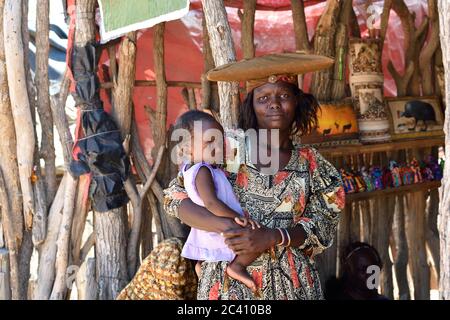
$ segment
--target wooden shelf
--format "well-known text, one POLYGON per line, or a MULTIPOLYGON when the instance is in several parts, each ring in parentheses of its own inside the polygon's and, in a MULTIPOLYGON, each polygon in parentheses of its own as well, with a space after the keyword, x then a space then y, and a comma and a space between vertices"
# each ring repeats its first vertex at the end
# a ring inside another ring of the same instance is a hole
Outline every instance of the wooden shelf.
POLYGON ((349 202, 362 200, 366 200, 370 198, 385 196, 396 194, 394 195, 417 191, 421 191, 425 190, 436 189, 441 186, 441 181, 428 181, 426 182, 419 183, 408 185, 402 186, 394 188, 395 187, 385 189, 368 192, 364 192, 356 193, 346 194, 346 202, 349 202))
POLYGON ((437 137, 420 138, 413 139, 403 140, 386 143, 372 144, 357 144, 337 146, 333 146, 319 147, 318 151, 325 156, 328 157, 344 156, 358 154, 392 151, 404 149, 408 149, 425 147, 440 146, 445 144, 445 140, 444 136, 439 136, 437 137))

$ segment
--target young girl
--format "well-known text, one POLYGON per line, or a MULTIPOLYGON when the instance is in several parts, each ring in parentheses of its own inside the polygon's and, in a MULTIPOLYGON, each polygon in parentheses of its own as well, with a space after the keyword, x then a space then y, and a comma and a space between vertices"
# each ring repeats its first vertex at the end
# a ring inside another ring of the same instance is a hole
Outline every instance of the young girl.
MULTIPOLYGON (((210 114, 196 110, 192 110, 181 115, 177 121, 175 128, 186 130, 188 139, 179 145, 179 150, 183 155, 184 159, 189 159, 182 166, 180 171, 183 177, 185 189, 190 199, 196 204, 204 207, 217 216, 238 219, 243 227, 261 227, 257 223, 243 216, 243 212, 230 184, 224 172, 214 164, 223 163, 223 128, 210 114)), ((200 230, 192 228, 182 251, 182 256, 186 258, 199 261, 196 266, 196 271, 200 278, 200 261, 216 262, 221 261, 230 261, 226 273, 232 278, 242 282, 255 292, 257 287, 245 268, 259 256, 251 255, 235 255, 232 250, 227 247, 222 236, 217 233, 200 230)))

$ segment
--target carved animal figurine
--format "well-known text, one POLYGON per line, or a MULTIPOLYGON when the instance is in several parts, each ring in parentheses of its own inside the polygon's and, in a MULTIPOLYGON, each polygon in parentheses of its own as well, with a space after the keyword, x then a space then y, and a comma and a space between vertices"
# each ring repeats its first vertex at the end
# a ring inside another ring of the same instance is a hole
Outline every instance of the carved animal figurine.
POLYGON ((383 174, 381 169, 377 166, 372 166, 370 169, 370 173, 372 177, 374 184, 374 189, 378 190, 383 189, 383 183, 382 178, 383 174))
POLYGON ((393 187, 398 187, 402 185, 402 181, 401 177, 400 170, 396 161, 392 160, 391 160, 389 164, 389 168, 391 172, 392 178, 392 183, 393 187))
POLYGON ((426 102, 418 100, 410 100, 405 105, 404 111, 400 113, 400 117, 414 118, 415 122, 414 127, 408 130, 415 131, 418 121, 422 121, 425 127, 420 130, 422 131, 426 131, 428 127, 428 122, 432 122, 436 123, 436 117, 434 109, 432 105, 426 102))
POLYGON ((360 173, 362 177, 367 191, 369 192, 374 190, 374 186, 372 178, 365 167, 363 166, 360 171, 360 173))

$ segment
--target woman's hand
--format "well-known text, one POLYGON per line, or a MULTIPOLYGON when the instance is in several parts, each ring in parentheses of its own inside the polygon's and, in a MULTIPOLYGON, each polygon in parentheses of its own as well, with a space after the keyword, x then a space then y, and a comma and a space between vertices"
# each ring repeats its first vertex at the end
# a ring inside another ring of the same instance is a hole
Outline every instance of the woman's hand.
POLYGON ((278 242, 279 242, 278 236, 279 236, 278 231, 270 228, 262 227, 253 229, 251 228, 246 228, 238 227, 233 229, 225 231, 221 234, 225 237, 225 242, 230 249, 232 249, 235 254, 240 255, 259 253, 260 254, 264 252, 270 248, 278 242))

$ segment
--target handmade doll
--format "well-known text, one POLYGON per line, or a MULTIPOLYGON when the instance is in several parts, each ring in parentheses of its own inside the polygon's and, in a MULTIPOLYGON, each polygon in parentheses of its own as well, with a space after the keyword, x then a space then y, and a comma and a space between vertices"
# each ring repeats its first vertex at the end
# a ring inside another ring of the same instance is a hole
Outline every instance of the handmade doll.
POLYGON ((370 170, 370 174, 372 177, 374 184, 374 189, 378 190, 383 189, 383 185, 382 178, 383 174, 381 170, 378 166, 371 166, 370 170))
POLYGON ((361 175, 365 185, 366 189, 366 191, 370 191, 369 192, 374 190, 374 185, 372 179, 367 170, 365 166, 363 166, 360 171, 361 175))
POLYGON ((421 172, 418 161, 414 158, 413 159, 410 164, 410 168, 412 169, 414 179, 414 183, 418 183, 422 182, 422 177, 421 172))
POLYGON ((398 187, 402 185, 400 170, 396 161, 392 160, 391 160, 389 164, 389 166, 392 178, 392 183, 394 187, 398 187))
POLYGON ((414 183, 414 174, 412 170, 409 166, 403 165, 400 169, 402 180, 403 185, 408 185, 414 183))
POLYGON ((340 171, 344 187, 345 194, 346 193, 354 193, 356 190, 354 178, 349 174, 344 170, 346 169, 341 168, 340 171))
POLYGON ((432 181, 434 180, 434 176, 432 171, 430 167, 429 168, 427 164, 425 161, 421 161, 420 163, 420 167, 422 179, 424 181, 432 181))
POLYGON ((431 155, 430 154, 427 158, 426 163, 427 167, 432 171, 434 181, 435 180, 441 180, 442 178, 442 169, 439 165, 436 159, 431 155))
POLYGON ((367 189, 366 188, 363 177, 361 175, 359 172, 352 171, 352 174, 354 178, 356 188, 356 192, 363 192, 367 189))
POLYGON ((393 186, 393 181, 391 172, 386 166, 383 170, 383 172, 382 179, 384 188, 388 188, 393 186))

